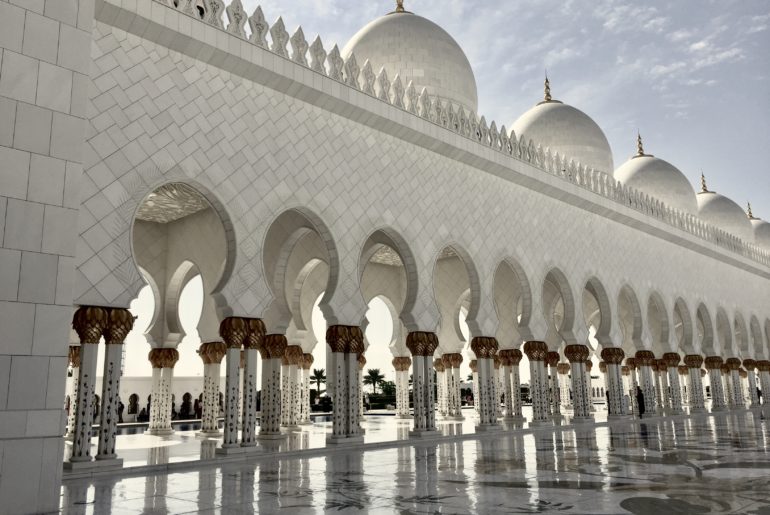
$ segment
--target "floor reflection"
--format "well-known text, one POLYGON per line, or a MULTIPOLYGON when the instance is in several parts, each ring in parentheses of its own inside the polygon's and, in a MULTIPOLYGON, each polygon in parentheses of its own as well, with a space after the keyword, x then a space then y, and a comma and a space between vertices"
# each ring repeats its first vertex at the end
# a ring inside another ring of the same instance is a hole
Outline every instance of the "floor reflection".
MULTIPOLYGON (((450 439, 367 451, 336 448, 324 456, 280 459, 268 459, 204 465, 195 471, 117 479, 71 480, 62 489, 61 506, 64 513, 82 514, 167 513, 286 513, 290 514, 339 513, 520 513, 545 512, 580 513, 686 513, 719 512, 766 513, 770 510, 770 462, 767 423, 759 414, 736 410, 712 417, 617 422, 600 428, 588 425, 542 429, 526 434, 503 431, 473 439, 450 439)), ((280 452, 286 449, 307 449, 309 435, 296 432, 283 441, 259 443, 268 451, 280 452)), ((200 441, 200 455, 213 455, 213 441, 200 441)), ((151 458, 159 463, 165 458, 161 449, 151 458)))

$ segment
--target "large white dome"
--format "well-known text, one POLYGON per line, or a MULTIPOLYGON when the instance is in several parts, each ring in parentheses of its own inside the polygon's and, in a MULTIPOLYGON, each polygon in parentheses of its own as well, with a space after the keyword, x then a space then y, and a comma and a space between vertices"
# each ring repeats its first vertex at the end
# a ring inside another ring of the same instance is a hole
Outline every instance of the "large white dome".
POLYGON ((518 118, 514 123, 512 128, 517 137, 522 137, 554 152, 587 166, 606 173, 611 174, 614 168, 611 148, 605 135, 599 126, 588 115, 573 107, 555 100, 547 100, 541 102, 518 118))
POLYGON ((708 191, 702 191, 697 194, 698 212, 698 216, 705 221, 723 230, 748 242, 754 241, 754 229, 746 214, 740 206, 728 198, 714 192, 708 191))
POLYGON ((770 223, 761 219, 755 218, 751 218, 750 221, 753 227, 755 243, 766 250, 770 252, 770 223))
POLYGON ((419 95, 424 87, 431 97, 437 96, 469 111, 478 112, 477 88, 474 74, 466 55, 454 39, 438 25, 424 18, 409 12, 394 12, 373 21, 358 31, 344 47, 342 55, 346 60, 353 52, 360 67, 368 58, 376 74, 383 66, 391 82, 398 73, 405 89, 411 79, 419 95))
POLYGON ((698 215, 698 206, 694 189, 683 173, 673 165, 664 160, 642 152, 628 160, 614 172, 615 179, 627 186, 634 188, 663 202, 668 206, 693 215, 698 215))

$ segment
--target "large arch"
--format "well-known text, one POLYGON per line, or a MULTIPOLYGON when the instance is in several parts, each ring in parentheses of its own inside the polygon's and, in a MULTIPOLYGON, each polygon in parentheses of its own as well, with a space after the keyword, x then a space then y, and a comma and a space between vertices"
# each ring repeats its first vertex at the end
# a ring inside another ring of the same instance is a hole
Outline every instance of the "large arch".
POLYGON ((494 295, 495 307, 499 323, 496 337, 501 348, 518 348, 524 340, 531 339, 531 332, 528 326, 532 313, 532 296, 530 286, 524 270, 519 263, 511 258, 507 258, 499 263, 494 274, 494 295))
POLYGON ((716 331, 717 343, 715 347, 718 353, 725 359, 737 355, 737 349, 735 349, 732 329, 733 325, 730 320, 724 308, 718 306, 716 316, 716 331))
POLYGON ((287 329, 292 318, 289 299, 294 295, 296 279, 311 260, 321 258, 328 266, 327 284, 320 306, 328 323, 335 324, 336 318, 328 303, 331 298, 338 282, 339 270, 339 263, 336 245, 329 229, 319 216, 305 208, 291 208, 278 215, 273 221, 266 232, 263 245, 263 268, 267 284, 274 298, 264 315, 269 332, 284 333, 287 329))
POLYGON ((542 288, 542 302, 543 314, 547 325, 546 342, 551 350, 559 349, 565 344, 585 344, 586 342, 578 342, 574 335, 576 308, 575 299, 568 281, 564 273, 557 268, 552 268, 544 277, 542 288))
POLYGON ((469 253, 461 246, 455 243, 450 243, 442 248, 437 255, 434 262, 433 281, 434 294, 439 308, 441 319, 439 330, 439 345, 447 352, 446 342, 442 342, 442 335, 446 337, 452 334, 456 334, 454 317, 456 304, 459 298, 468 290, 468 309, 466 320, 472 337, 483 336, 476 318, 479 311, 481 291, 481 284, 476 266, 469 253), (445 319, 452 316, 451 320, 445 319))
POLYGON ((750 337, 748 327, 742 314, 736 311, 734 319, 734 347, 737 351, 739 356, 743 359, 749 358, 751 354, 750 349, 750 337))
MULTIPOLYGON (((593 327, 594 337, 601 347, 612 347, 614 344, 611 337, 612 319, 613 314, 610 299, 603 284, 595 277, 591 277, 584 286, 581 297, 582 303, 582 311, 583 319, 589 332, 593 327)), ((599 351, 599 349, 591 349, 594 351, 599 351)))
POLYGON ((756 315, 752 315, 750 322, 750 329, 752 350, 754 359, 759 360, 763 359, 766 357, 764 341, 762 329, 759 320, 756 315))
POLYGON ((677 352, 681 349, 677 348, 671 349, 671 334, 668 313, 663 297, 657 292, 653 291, 649 297, 647 305, 647 326, 653 342, 660 342, 662 347, 667 351, 672 351, 677 352))
POLYGON ((696 311, 696 326, 701 352, 706 356, 713 356, 718 354, 715 348, 715 342, 714 325, 710 314, 704 303, 700 303, 696 311))
MULTIPOLYGON (((618 318, 619 324, 623 338, 623 349, 629 356, 645 347, 645 343, 642 338, 643 324, 643 318, 641 305, 635 292, 631 286, 626 284, 621 287, 618 296, 618 318)), ((662 351, 660 342, 652 342, 652 351, 659 355, 662 351)))
POLYGON ((673 324, 674 334, 678 348, 682 352, 686 354, 696 354, 702 351, 702 349, 696 349, 694 344, 695 342, 694 335, 693 322, 689 308, 684 300, 680 297, 675 300, 673 312, 673 324))

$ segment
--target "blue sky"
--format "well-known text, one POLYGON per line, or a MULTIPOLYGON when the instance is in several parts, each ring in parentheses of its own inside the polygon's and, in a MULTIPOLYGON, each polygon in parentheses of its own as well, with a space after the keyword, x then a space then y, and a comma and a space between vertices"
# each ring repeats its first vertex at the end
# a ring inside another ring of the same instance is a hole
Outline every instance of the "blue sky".
MULTIPOLYGON (((612 0, 405 0, 406 8, 441 25, 461 44, 473 67, 478 83, 480 114, 507 126, 541 99, 544 69, 548 69, 554 97, 579 108, 595 119, 608 136, 618 167, 635 151, 636 130, 641 130, 647 152, 667 160, 682 170, 698 189, 700 170, 706 174, 709 188, 732 198, 742 206, 751 200, 755 215, 770 220, 770 0, 694 0, 673 2, 612 0)), ((242 0, 249 14, 260 4, 270 24, 281 15, 290 33, 300 24, 309 42, 319 33, 328 50, 336 42, 341 48, 362 25, 394 9, 395 0, 242 0)))

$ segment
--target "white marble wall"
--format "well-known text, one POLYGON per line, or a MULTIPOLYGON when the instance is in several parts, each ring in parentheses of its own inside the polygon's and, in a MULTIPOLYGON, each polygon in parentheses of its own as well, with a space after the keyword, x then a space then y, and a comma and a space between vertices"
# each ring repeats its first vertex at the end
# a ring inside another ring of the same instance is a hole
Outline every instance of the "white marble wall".
POLYGON ((58 510, 66 414, 63 409, 68 346, 69 323, 72 316, 72 292, 81 190, 82 160, 93 14, 93 0, 0 0, 0 189, 0 325, 4 333, 0 354, 0 376, 4 378, 0 391, 0 511, 9 514, 58 510))

